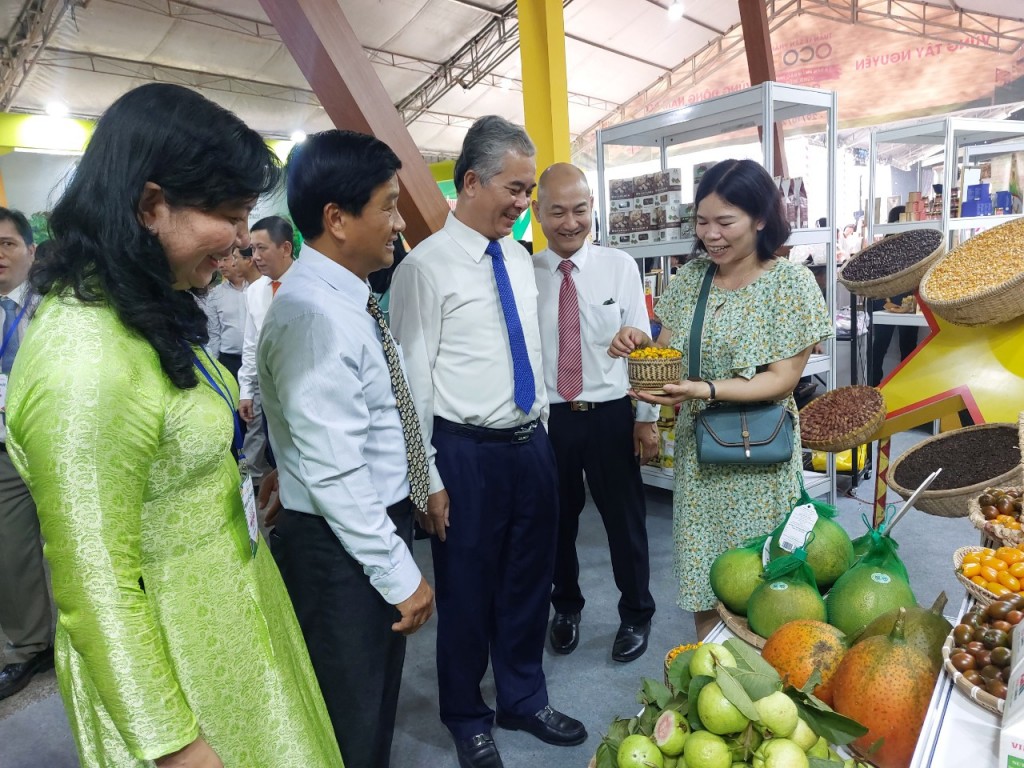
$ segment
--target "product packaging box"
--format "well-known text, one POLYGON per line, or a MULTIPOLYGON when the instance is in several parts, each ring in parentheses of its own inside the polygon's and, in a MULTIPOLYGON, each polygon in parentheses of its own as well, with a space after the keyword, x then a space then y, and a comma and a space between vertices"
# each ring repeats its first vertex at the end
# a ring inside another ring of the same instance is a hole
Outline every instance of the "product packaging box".
POLYGON ((635 204, 634 202, 634 198, 630 197, 631 198, 615 199, 610 200, 609 206, 610 212, 616 212, 623 211, 628 212, 633 210, 635 204))
POLYGON ((656 242, 677 242, 683 239, 682 229, 679 227, 665 227, 657 230, 656 242))
POLYGON ((699 163, 694 165, 693 170, 693 184, 694 190, 695 192, 705 173, 716 164, 713 162, 708 162, 704 163, 699 163))
POLYGON ((799 203, 796 194, 796 184, 795 179, 783 178, 782 183, 782 190, 785 207, 786 219, 791 229, 797 229, 799 226, 799 203))
POLYGON ((609 181, 609 196, 612 201, 627 199, 631 200, 635 196, 633 178, 626 179, 614 179, 609 181))
POLYGON ((806 186, 802 177, 795 178, 798 210, 798 226, 802 228, 807 228, 813 225, 809 220, 809 201, 806 186))
POLYGON ((656 204, 662 206, 677 205, 682 205, 682 195, 680 191, 676 190, 677 191, 665 191, 661 192, 656 195, 656 204))
POLYGON ((622 234, 610 234, 608 241, 609 247, 616 248, 629 247, 632 243, 631 233, 624 233, 622 234))
POLYGON ((657 233, 657 230, 645 230, 631 233, 631 245, 646 245, 656 242, 655 238, 657 233))
POLYGON ((658 174, 647 174, 634 177, 634 197, 640 197, 657 194, 658 174))
POLYGON ((1003 711, 998 768, 1022 768, 1024 764, 1024 621, 1014 626, 1012 633, 1012 657, 1010 678, 1007 687, 1007 696, 1003 711))
POLYGON ((695 222, 693 218, 683 218, 680 222, 681 239, 687 240, 688 239, 692 239, 696 237, 695 226, 695 222))
POLYGON ((630 228, 630 232, 635 233, 648 231, 652 229, 653 207, 651 211, 638 210, 634 210, 629 214, 630 228))
POLYGON ((634 210, 645 210, 649 212, 658 204, 658 196, 654 193, 645 195, 634 197, 634 210))
POLYGON ((967 200, 975 200, 977 201, 990 200, 989 184, 985 183, 980 183, 967 186, 967 200))
POLYGON ((631 231, 631 220, 632 210, 628 211, 616 211, 611 213, 609 217, 609 234, 613 235, 622 234, 629 234, 631 231))
POLYGON ((682 188, 681 169, 675 168, 658 173, 657 193, 674 192, 681 192, 682 188))

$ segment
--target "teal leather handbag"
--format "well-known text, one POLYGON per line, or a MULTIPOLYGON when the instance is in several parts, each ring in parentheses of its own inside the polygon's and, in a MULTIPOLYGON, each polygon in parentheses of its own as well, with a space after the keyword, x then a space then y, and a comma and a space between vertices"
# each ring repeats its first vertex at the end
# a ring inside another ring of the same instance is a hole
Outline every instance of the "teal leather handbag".
MULTIPOLYGON (((793 419, 789 411, 780 403, 714 402, 695 415, 696 452, 699 462, 707 464, 743 465, 761 465, 782 463, 791 460, 793 449, 793 419)), ((700 382, 700 363, 703 332, 708 297, 717 267, 711 263, 705 274, 695 307, 688 348, 688 379, 700 382)))

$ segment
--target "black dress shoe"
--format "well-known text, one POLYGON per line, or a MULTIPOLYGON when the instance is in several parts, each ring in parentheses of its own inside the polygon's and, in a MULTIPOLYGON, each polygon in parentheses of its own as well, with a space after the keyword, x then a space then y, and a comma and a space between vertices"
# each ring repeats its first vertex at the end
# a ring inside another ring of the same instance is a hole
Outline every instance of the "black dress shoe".
POLYGON ((558 746, 573 746, 583 743, 587 737, 585 726, 579 721, 555 710, 548 705, 532 716, 516 716, 498 713, 495 721, 500 727, 510 730, 524 730, 546 743, 558 746))
POLYGON ((53 667, 53 651, 52 647, 39 653, 24 663, 15 663, 7 664, 0 672, 0 701, 20 691, 27 686, 33 676, 37 673, 53 667))
POLYGON ((550 628, 550 639, 553 651, 559 654, 569 654, 577 647, 579 640, 579 627, 581 616, 579 612, 573 613, 560 613, 556 612, 550 628))
POLYGON ((621 624, 613 644, 612 659, 618 662, 631 662, 644 654, 648 646, 648 642, 651 626, 650 621, 642 625, 636 626, 621 624))
POLYGON ((487 734, 478 734, 470 739, 456 742, 456 749, 460 768, 505 768, 491 736, 487 734))

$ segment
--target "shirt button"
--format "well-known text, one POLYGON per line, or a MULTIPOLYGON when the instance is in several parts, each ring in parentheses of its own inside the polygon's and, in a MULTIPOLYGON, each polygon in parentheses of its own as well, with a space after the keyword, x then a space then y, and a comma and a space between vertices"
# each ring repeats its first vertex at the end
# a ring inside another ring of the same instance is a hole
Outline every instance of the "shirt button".
POLYGON ((381 590, 382 595, 386 597, 389 593, 389 588, 385 587, 381 590))

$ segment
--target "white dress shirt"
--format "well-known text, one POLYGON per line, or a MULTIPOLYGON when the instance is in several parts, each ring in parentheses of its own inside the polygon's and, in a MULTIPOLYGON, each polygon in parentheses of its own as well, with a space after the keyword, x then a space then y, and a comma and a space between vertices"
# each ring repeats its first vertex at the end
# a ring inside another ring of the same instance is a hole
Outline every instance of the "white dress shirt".
MULTIPOLYGON (((16 314, 20 314, 21 310, 29 303, 33 305, 20 320, 12 340, 16 337, 19 344, 23 339, 28 327, 31 316, 34 312, 40 298, 37 294, 30 292, 30 283, 26 281, 7 294, 0 294, 0 298, 8 298, 14 301, 16 314)), ((6 443, 6 428, 4 419, 0 419, 0 443, 6 443)), ((0 336, 2 338, 3 312, 0 308, 0 336)))
POLYGON ((240 355, 242 351, 245 325, 247 314, 245 302, 245 284, 237 288, 229 281, 225 279, 206 295, 204 308, 208 317, 209 341, 207 350, 215 359, 222 353, 240 355))
MULTIPOLYGON (((609 357, 607 351, 615 334, 624 326, 632 326, 650 333, 650 324, 644 299, 643 287, 636 261, 623 251, 586 243, 569 259, 576 265, 572 271, 580 312, 583 389, 577 400, 592 402, 614 401, 625 396, 629 387, 626 359, 609 357)), ((544 352, 544 377, 550 403, 566 402, 557 390, 559 334, 558 322, 560 290, 563 278, 558 268, 563 259, 548 248, 533 257, 537 284, 539 320, 544 352)), ((646 403, 637 403, 637 421, 649 422, 658 420, 659 406, 646 403)))
POLYGON ((513 402, 514 375, 509 341, 490 256, 484 254, 489 240, 450 214, 443 228, 415 247, 396 270, 391 289, 390 315, 394 334, 402 344, 410 386, 427 447, 430 471, 430 493, 444 489, 435 462, 432 441, 434 415, 455 422, 491 428, 510 428, 540 418, 546 422, 548 408, 544 384, 540 332, 537 319, 537 290, 530 255, 510 236, 500 240, 535 380, 536 400, 527 416, 513 402))
MULTIPOLYGON (((240 400, 252 399, 259 388, 256 367, 256 350, 264 320, 274 296, 271 278, 262 276, 245 288, 245 297, 246 317, 243 338, 241 364, 238 375, 240 400)), ((283 283, 291 268, 291 266, 278 281, 283 283)))
POLYGON ((361 564, 373 587, 392 605, 404 601, 419 587, 422 576, 408 548, 397 532, 385 508, 408 497, 409 487, 405 441, 377 322, 367 313, 368 283, 305 244, 300 259, 291 268, 264 320, 257 353, 261 397, 279 472, 281 502, 286 509, 323 516, 347 552, 361 564))

